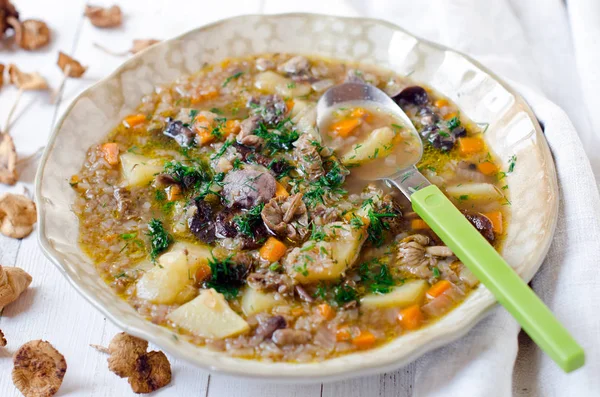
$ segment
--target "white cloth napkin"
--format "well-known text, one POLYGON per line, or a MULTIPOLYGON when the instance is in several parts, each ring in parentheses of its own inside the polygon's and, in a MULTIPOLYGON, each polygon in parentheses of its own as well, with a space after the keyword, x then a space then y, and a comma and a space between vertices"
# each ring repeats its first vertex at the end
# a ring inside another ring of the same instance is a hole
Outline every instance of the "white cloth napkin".
MULTIPOLYGON (((377 0, 373 1, 345 0, 303 0, 301 5, 273 0, 266 0, 263 11, 268 13, 302 11, 373 17, 389 20, 423 37, 468 53, 496 72, 510 79, 515 87, 523 94, 545 126, 546 137, 554 154, 560 186, 560 211, 557 230, 550 253, 532 283, 538 294, 587 350, 587 363, 585 367, 569 375, 565 374, 525 336, 519 337, 519 326, 504 309, 498 308, 461 340, 426 355, 416 362, 413 390, 415 396, 507 396, 511 394, 533 396, 600 396, 600 299, 596 297, 600 282, 597 260, 600 256, 600 199, 592 171, 578 134, 585 140, 588 153, 598 155, 600 148, 597 137, 592 133, 587 110, 599 109, 593 102, 586 104, 581 98, 580 82, 576 67, 565 5, 560 0, 501 0, 489 1, 467 0, 377 0), (548 97, 562 107, 565 111, 544 97, 548 97)), ((599 77, 598 62, 587 64, 590 59, 600 60, 600 52, 586 54, 588 43, 598 46, 600 34, 593 36, 579 28, 574 34, 587 38, 576 51, 588 55, 579 65, 583 77, 599 77)), ((578 7, 571 15, 571 22, 576 24, 581 16, 594 9, 584 3, 599 5, 597 0, 573 0, 578 7)), ((596 95, 598 87, 584 84, 590 97, 596 95)), ((600 14, 596 13, 596 21, 600 21, 600 14)), ((599 24, 594 27, 599 34, 599 24)))

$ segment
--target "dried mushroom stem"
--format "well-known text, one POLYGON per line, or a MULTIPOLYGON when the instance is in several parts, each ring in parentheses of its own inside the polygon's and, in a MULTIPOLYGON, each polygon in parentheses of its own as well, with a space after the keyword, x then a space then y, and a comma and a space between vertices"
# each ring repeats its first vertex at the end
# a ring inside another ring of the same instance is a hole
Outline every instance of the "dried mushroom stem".
POLYGON ((110 354, 110 350, 107 348, 103 346, 94 344, 90 344, 90 346, 98 351, 106 354, 110 354))
POLYGON ((14 355, 13 360, 14 366, 12 372, 12 379, 15 386, 25 397, 50 397, 57 393, 61 385, 67 369, 67 365, 64 356, 53 347, 49 342, 40 340, 35 340, 27 343, 20 347, 14 355))
POLYGON ((98 43, 93 43, 93 46, 108 54, 113 56, 122 57, 128 55, 130 52, 130 50, 122 51, 120 52, 114 51, 98 43))

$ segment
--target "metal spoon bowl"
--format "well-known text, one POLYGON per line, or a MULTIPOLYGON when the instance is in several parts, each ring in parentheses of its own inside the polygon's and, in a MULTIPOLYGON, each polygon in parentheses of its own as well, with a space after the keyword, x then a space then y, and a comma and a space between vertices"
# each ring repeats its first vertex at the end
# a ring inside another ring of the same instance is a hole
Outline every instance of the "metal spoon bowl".
MULTIPOLYGON (((371 179, 382 179, 401 190, 404 195, 410 200, 415 211, 431 228, 464 264, 512 315, 532 339, 567 373, 584 365, 585 357, 583 350, 539 298, 441 191, 421 174, 416 167, 421 155, 418 159, 414 164, 403 167, 392 175, 380 175, 371 179)), ((419 136, 410 119, 398 105, 382 91, 372 85, 356 83, 346 83, 331 88, 321 97, 317 105, 317 125, 322 133, 329 115, 345 103, 360 101, 370 102, 390 113, 419 136)), ((419 139, 421 154, 423 149, 422 143, 419 139)))

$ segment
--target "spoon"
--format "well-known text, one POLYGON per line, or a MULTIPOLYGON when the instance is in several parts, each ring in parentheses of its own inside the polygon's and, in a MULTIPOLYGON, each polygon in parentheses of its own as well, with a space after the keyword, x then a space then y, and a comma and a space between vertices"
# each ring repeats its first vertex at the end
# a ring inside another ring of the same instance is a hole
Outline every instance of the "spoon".
POLYGON ((417 160, 391 175, 381 175, 370 179, 381 179, 396 187, 411 201, 413 209, 431 228, 462 262, 483 284, 519 323, 532 340, 545 352, 566 372, 570 372, 584 365, 585 357, 583 349, 560 323, 548 308, 499 254, 442 192, 437 186, 431 184, 418 170, 416 166, 422 154, 423 144, 412 122, 400 107, 386 93, 371 85, 356 83, 346 83, 331 88, 321 97, 317 105, 317 124, 321 132, 330 113, 345 103, 358 101, 369 102, 390 114, 416 135, 420 152, 417 160))

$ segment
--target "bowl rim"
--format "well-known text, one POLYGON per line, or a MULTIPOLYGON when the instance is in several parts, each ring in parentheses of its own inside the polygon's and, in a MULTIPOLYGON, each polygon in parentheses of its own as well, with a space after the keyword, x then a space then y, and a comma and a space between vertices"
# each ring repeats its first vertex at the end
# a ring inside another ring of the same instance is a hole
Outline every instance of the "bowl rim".
MULTIPOLYGON (((490 313, 493 308, 499 305, 493 297, 481 303, 477 309, 478 313, 471 317, 471 321, 454 327, 443 337, 436 338, 405 355, 397 361, 325 374, 315 372, 313 375, 275 375, 257 371, 232 370, 224 365, 218 365, 193 361, 181 354, 164 346, 161 342, 162 338, 154 336, 150 331, 126 324, 104 307, 69 275, 59 259, 54 254, 55 250, 51 245, 45 233, 45 215, 41 189, 45 166, 63 124, 77 102, 84 96, 118 75, 146 54, 150 48, 159 46, 166 47, 183 38, 233 21, 251 17, 258 18, 310 17, 329 18, 340 20, 371 22, 405 34, 440 51, 446 51, 460 56, 487 74, 504 89, 515 98, 516 102, 528 116, 534 127, 537 136, 543 137, 540 141, 541 148, 548 159, 547 166, 550 195, 553 201, 551 209, 551 222, 544 246, 539 249, 539 259, 537 263, 523 270, 521 276, 526 282, 530 281, 541 266, 550 248, 558 221, 559 199, 556 170, 550 148, 537 118, 525 99, 505 81, 489 69, 468 55, 440 44, 422 38, 391 22, 375 18, 300 12, 270 14, 246 14, 225 18, 197 27, 165 40, 134 55, 123 62, 116 69, 81 92, 73 99, 56 122, 37 169, 35 180, 35 200, 38 211, 38 241, 44 255, 55 265, 71 286, 104 316, 119 328, 135 336, 146 339, 178 359, 214 374, 233 376, 244 379, 265 380, 275 383, 311 384, 337 381, 355 377, 380 374, 396 370, 412 362, 425 353, 446 345, 461 338, 490 313)), ((246 360, 250 365, 256 360, 246 360)), ((313 366, 318 367, 319 361, 313 366)))

